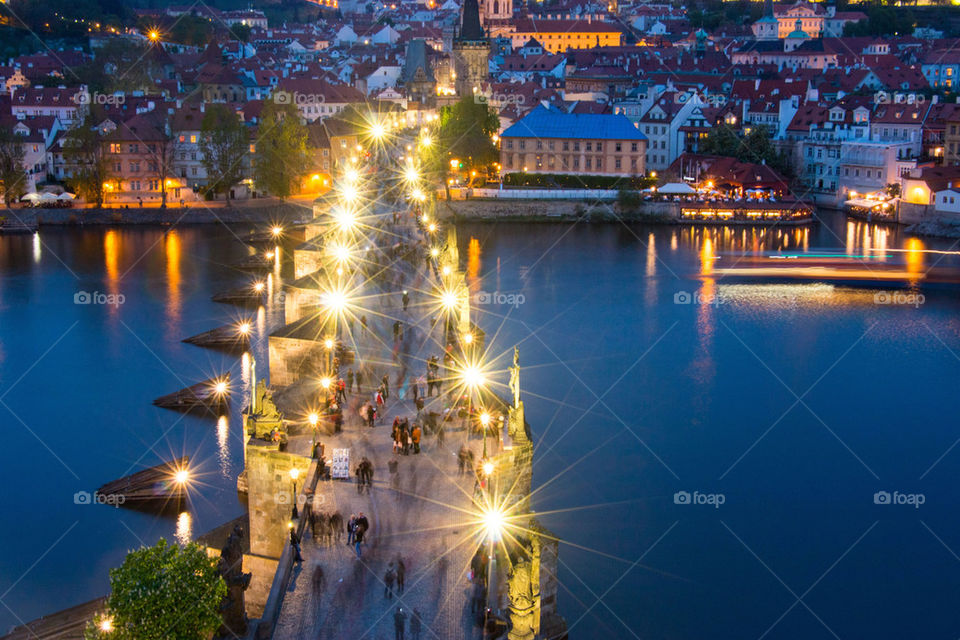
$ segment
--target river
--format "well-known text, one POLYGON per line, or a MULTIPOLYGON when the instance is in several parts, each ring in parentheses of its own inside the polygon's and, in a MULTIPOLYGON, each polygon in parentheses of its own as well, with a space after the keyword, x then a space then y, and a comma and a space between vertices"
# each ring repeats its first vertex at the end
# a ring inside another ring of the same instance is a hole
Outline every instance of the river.
MULTIPOLYGON (((537 446, 534 503, 545 524, 561 539, 560 608, 575 638, 705 638, 955 637, 960 621, 960 534, 955 486, 960 470, 955 396, 960 373, 960 303, 955 290, 928 291, 920 304, 878 304, 877 291, 818 284, 730 284, 709 274, 744 252, 904 249, 915 265, 957 264, 959 257, 923 251, 956 249, 952 242, 910 238, 896 230, 832 217, 810 230, 693 229, 680 227, 481 224, 460 226, 461 255, 477 304, 477 321, 487 334, 494 377, 505 386, 514 343, 520 345, 524 402, 537 446)), ((0 413, 5 436, 0 463, 7 526, 0 529, 0 629, 103 594, 109 589, 107 573, 131 549, 162 536, 187 540, 243 512, 234 484, 243 460, 237 402, 226 422, 183 415, 151 407, 152 398, 231 369, 236 400, 246 391, 239 357, 181 343, 181 339, 245 316, 238 308, 212 302, 210 296, 253 279, 230 266, 248 253, 229 230, 211 226, 174 230, 143 228, 43 230, 39 236, 0 237, 0 413), (146 466, 186 453, 195 460, 189 516, 162 517, 103 505, 80 504, 74 495, 146 466), (82 290, 118 304, 74 304, 82 290)), ((255 314, 254 355, 266 371, 265 336, 279 320, 277 308, 255 314)))

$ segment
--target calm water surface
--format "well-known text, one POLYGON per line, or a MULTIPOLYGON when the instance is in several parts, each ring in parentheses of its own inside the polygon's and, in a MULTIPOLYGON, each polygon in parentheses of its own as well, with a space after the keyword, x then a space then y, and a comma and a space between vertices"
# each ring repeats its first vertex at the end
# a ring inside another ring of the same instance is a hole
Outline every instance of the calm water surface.
MULTIPOLYGON (((237 405, 226 420, 188 416, 151 406, 153 398, 230 370, 238 400, 248 382, 241 377, 240 357, 181 343, 181 339, 244 317, 238 308, 212 302, 210 295, 251 281, 251 277, 230 267, 249 252, 227 229, 198 227, 165 232, 161 229, 99 229, 43 230, 39 236, 0 236, 0 417, 5 445, 0 450, 0 481, 3 487, 4 526, 0 530, 0 615, 0 630, 108 592, 108 569, 119 564, 128 550, 161 538, 186 540, 244 512, 236 492, 236 476, 242 468, 242 436, 237 405), (195 477, 188 514, 163 517, 103 505, 77 504, 76 492, 92 492, 101 484, 180 455, 190 455, 195 477), (124 297, 120 305, 74 304, 74 296, 80 291, 124 297)), ((266 370, 262 339, 275 317, 269 309, 247 313, 256 324, 255 352, 266 370)))
MULTIPOLYGON (((492 340, 495 369, 506 370, 515 343, 521 347, 523 395, 538 447, 536 508, 562 542, 560 605, 575 637, 711 638, 956 637, 960 634, 960 535, 955 487, 960 479, 956 392, 960 371, 960 302, 955 291, 928 292, 922 306, 875 304, 876 290, 805 284, 742 285, 709 276, 710 267, 733 263, 736 254, 775 250, 863 252, 866 248, 909 248, 912 264, 957 264, 957 256, 919 253, 921 249, 955 249, 950 241, 918 241, 892 230, 836 219, 807 231, 700 230, 635 226, 475 225, 460 227, 461 253, 474 293, 488 292, 477 319, 492 340), (923 505, 876 505, 874 493, 923 494, 923 505), (676 504, 677 493, 724 504, 676 504)), ((234 486, 243 459, 237 406, 226 421, 185 416, 151 407, 152 398, 229 369, 238 395, 246 389, 238 357, 180 343, 183 338, 242 317, 240 310, 210 301, 211 294, 251 281, 230 266, 248 252, 227 230, 210 227, 169 232, 153 229, 44 230, 40 237, 0 237, 0 413, 5 443, 0 453, 5 525, 0 530, 0 629, 107 592, 107 569, 120 563, 126 550, 162 537, 186 539, 243 513, 234 486), (167 458, 188 453, 202 475, 189 516, 163 518, 100 505, 75 504, 74 494, 167 458), (77 291, 124 294, 122 306, 75 305, 77 291)), ((256 316, 255 355, 266 369, 262 338, 281 318, 270 307, 256 316)))
POLYGON ((475 293, 515 295, 513 299, 485 294, 479 321, 489 335, 497 333, 492 353, 500 370, 508 366, 514 343, 520 344, 526 411, 538 444, 536 509, 562 541, 560 606, 576 638, 957 638, 960 632, 960 535, 956 486, 960 476, 960 424, 956 411, 960 363, 960 302, 956 290, 928 292, 922 306, 876 304, 876 289, 851 289, 822 284, 734 284, 701 275, 734 262, 738 254, 778 250, 858 254, 872 248, 912 250, 901 258, 914 266, 957 265, 957 256, 919 253, 923 249, 958 249, 952 241, 920 241, 894 231, 834 217, 814 229, 774 231, 607 226, 471 225, 460 228, 461 253, 475 293), (922 506, 875 504, 874 493, 923 494, 922 506), (681 504, 689 498, 715 504, 681 504))

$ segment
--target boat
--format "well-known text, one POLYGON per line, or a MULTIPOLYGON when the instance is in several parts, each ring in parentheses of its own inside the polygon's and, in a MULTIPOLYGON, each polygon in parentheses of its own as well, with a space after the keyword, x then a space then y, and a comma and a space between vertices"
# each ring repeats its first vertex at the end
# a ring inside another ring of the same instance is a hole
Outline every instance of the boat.
POLYGON ((189 479, 188 467, 189 457, 185 456, 178 459, 156 465, 102 485, 95 494, 97 503, 136 508, 149 506, 170 507, 178 506, 186 498, 186 486, 189 479))

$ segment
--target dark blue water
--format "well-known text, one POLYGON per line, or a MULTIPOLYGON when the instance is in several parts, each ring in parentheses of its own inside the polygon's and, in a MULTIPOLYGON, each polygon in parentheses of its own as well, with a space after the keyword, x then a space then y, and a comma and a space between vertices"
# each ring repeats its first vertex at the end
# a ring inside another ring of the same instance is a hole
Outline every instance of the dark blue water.
POLYGON ((874 291, 819 284, 735 284, 700 275, 736 261, 735 253, 829 249, 855 254, 874 248, 913 250, 897 257, 915 266, 957 265, 958 256, 922 253, 924 249, 957 249, 952 241, 918 241, 895 231, 837 218, 808 231, 701 230, 634 226, 474 225, 460 227, 461 254, 476 292, 498 292, 521 304, 479 305, 479 323, 495 341, 490 355, 501 372, 510 364, 513 343, 520 344, 526 414, 538 444, 535 470, 536 506, 547 526, 561 539, 560 606, 575 638, 955 638, 960 632, 960 502, 956 491, 960 470, 957 388, 960 381, 960 301, 956 289, 928 293, 920 306, 877 304, 874 291), (922 505, 875 504, 874 493, 881 492, 922 505), (719 304, 676 304, 698 294, 719 304))
MULTIPOLYGON (((576 638, 707 638, 956 637, 960 631, 960 538, 955 487, 960 476, 956 391, 960 373, 960 302, 955 291, 928 292, 920 306, 875 304, 875 292, 817 284, 735 285, 700 274, 733 261, 732 253, 770 250, 910 248, 913 265, 957 264, 957 256, 919 253, 921 249, 955 249, 949 241, 912 240, 893 231, 838 219, 807 232, 552 225, 479 225, 460 228, 461 254, 475 291, 513 295, 512 304, 483 304, 477 317, 493 346, 495 377, 505 386, 514 343, 521 346, 523 396, 538 445, 536 508, 562 541, 560 607, 576 638), (924 495, 921 507, 873 504, 878 491, 924 495), (721 494, 723 505, 676 504, 674 495, 684 491, 705 500, 721 494), (719 304, 676 304, 676 294, 698 294, 719 304)), ((245 389, 239 358, 181 343, 180 339, 240 318, 239 310, 210 301, 212 294, 251 280, 230 266, 248 252, 228 230, 209 227, 188 229, 45 230, 40 237, 0 237, 0 465, 5 523, 0 532, 0 629, 107 592, 107 570, 121 562, 126 550, 157 539, 195 536, 243 512, 234 483, 243 461, 237 407, 225 423, 152 408, 152 398, 230 369, 238 398, 245 389), (166 518, 98 505, 75 505, 74 495, 136 470, 187 453, 199 477, 188 518, 166 518), (120 306, 75 305, 77 291, 125 295, 120 306)), ((262 375, 266 361, 262 339, 278 316, 269 308, 257 321, 256 353, 262 375)))
MULTIPOLYGON (((181 339, 243 317, 237 308, 212 302, 210 295, 251 280, 230 266, 248 253, 229 230, 207 227, 164 232, 160 229, 43 230, 39 236, 0 237, 0 424, 4 433, 0 461, 4 525, 0 530, 0 630, 108 592, 108 569, 120 564, 127 550, 165 538, 189 539, 244 512, 236 492, 236 476, 242 468, 241 428, 236 407, 226 420, 187 416, 151 406, 153 398, 230 370, 237 399, 244 390, 239 357, 181 343, 181 339), (75 492, 92 492, 101 484, 180 455, 192 456, 191 504, 187 516, 163 517, 102 505, 76 504, 75 492), (74 296, 80 291, 125 297, 120 305, 74 304, 74 296)), ((261 342, 270 318, 266 312, 254 317, 261 363, 266 363, 261 342)))

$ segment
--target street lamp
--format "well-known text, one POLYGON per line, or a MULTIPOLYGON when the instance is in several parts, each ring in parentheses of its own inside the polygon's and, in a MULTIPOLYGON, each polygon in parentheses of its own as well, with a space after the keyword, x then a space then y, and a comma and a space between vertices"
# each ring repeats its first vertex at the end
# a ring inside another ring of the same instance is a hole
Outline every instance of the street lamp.
POLYGON ((100 631, 106 633, 111 633, 114 629, 113 620, 109 617, 104 617, 100 622, 98 626, 100 631))
POLYGON ((283 228, 280 226, 274 226, 271 230, 271 232, 274 238, 276 238, 280 236, 283 232, 283 228))
POLYGON ((487 608, 492 612, 497 608, 498 602, 497 594, 498 588, 497 583, 496 550, 496 543, 501 539, 505 521, 505 515, 501 508, 493 506, 485 510, 481 516, 488 541, 488 553, 487 608))
POLYGON ((296 482, 299 476, 300 470, 296 466, 290 469, 289 474, 293 484, 293 496, 292 519, 298 519, 299 517, 297 502, 297 486, 296 482))
POLYGON ((248 336, 251 330, 251 324, 248 322, 243 322, 238 325, 237 329, 240 335, 244 337, 248 336))
POLYGON ((483 452, 482 457, 487 458, 487 432, 491 421, 491 417, 489 413, 483 410, 479 418, 482 430, 483 444, 483 452))

